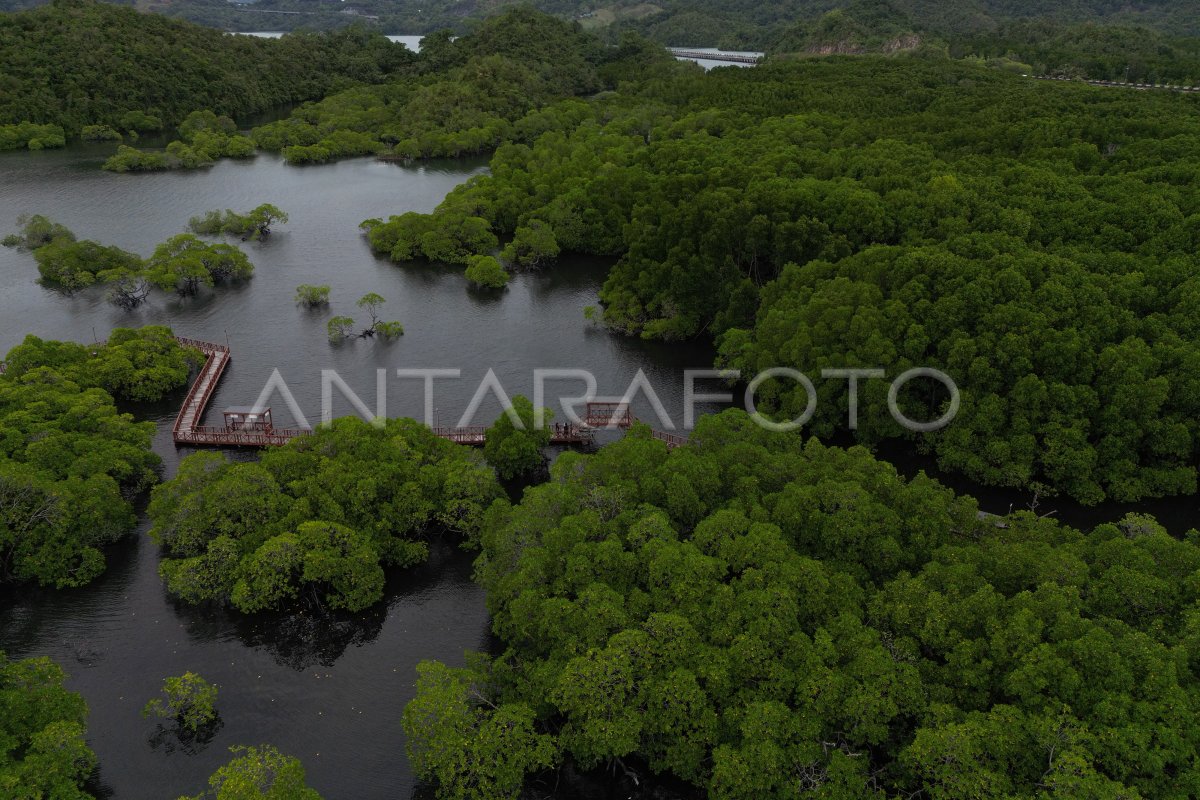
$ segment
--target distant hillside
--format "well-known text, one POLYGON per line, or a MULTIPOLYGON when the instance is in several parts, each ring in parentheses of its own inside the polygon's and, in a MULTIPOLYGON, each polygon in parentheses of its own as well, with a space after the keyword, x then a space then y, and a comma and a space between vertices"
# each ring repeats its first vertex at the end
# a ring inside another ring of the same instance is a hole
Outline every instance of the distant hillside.
POLYGON ((70 134, 89 124, 102 123, 116 127, 154 127, 148 117, 170 126, 194 110, 207 109, 238 117, 285 103, 318 97, 355 83, 376 82, 414 59, 412 53, 377 34, 355 27, 332 35, 302 34, 274 40, 228 34, 204 27, 93 0, 57 0, 49 5, 0 17, 0 124, 26 122, 61 124, 70 134), (139 126, 127 125, 130 114, 141 115, 139 126))
MULTIPOLYGON (((956 58, 972 58, 1013 71, 1134 81, 1200 83, 1200 15, 1200 0, 805 0, 403 0, 252 0, 136 0, 140 9, 193 19, 206 25, 233 30, 339 29, 353 23, 361 28, 392 33, 422 34, 446 28, 464 34, 503 9, 524 4, 573 21, 613 42, 631 30, 663 44, 763 50, 776 55, 809 55, 922 52, 956 58)), ((352 55, 354 39, 343 39, 222 45, 229 68, 216 69, 216 97, 231 98, 230 85, 250 88, 236 113, 265 106, 259 96, 276 100, 314 97, 345 77, 369 81, 384 50, 378 49, 359 59, 352 55), (264 61, 271 65, 265 72, 247 67, 264 61)), ((101 105, 78 112, 98 95, 87 85, 65 106, 63 101, 71 92, 51 81, 24 96, 10 90, 15 78, 0 74, 0 116, 0 121, 41 109, 44 118, 58 117, 72 123, 102 114, 101 105), (57 113, 49 113, 36 93, 56 92, 57 113)), ((102 85, 99 97, 124 96, 123 84, 138 85, 126 63, 97 72, 89 59, 83 66, 102 85)), ((58 56, 58 42, 41 32, 31 51, 39 62, 32 71, 16 69, 15 80, 52 73, 58 56)), ((164 114, 178 116, 192 110, 192 93, 205 96, 205 85, 197 83, 164 114)), ((148 107, 170 105, 171 94, 148 87, 141 101, 148 107)), ((165 63, 152 80, 177 73, 184 86, 197 69, 177 71, 165 63)), ((206 53, 177 55, 191 65, 210 57, 206 53)), ((89 46, 68 43, 68 52, 85 52, 89 46)), ((28 3, 38 0, 0 0, 0 6, 28 3)), ((118 40, 98 51, 111 56, 118 40)), ((193 31, 188 41, 208 41, 193 31)), ((161 58, 161 48, 146 47, 161 58)))
MULTIPOLYGON (((580 20, 586 27, 633 27, 671 44, 713 45, 719 43, 761 46, 792 25, 810 23, 831 11, 855 6, 857 0, 530 0, 540 11, 580 20)), ((444 27, 464 32, 475 19, 490 15, 504 7, 519 4, 517 0, 241 0, 130 0, 129 5, 223 29, 248 31, 339 28, 358 21, 390 33, 420 34, 444 27)), ((918 29, 942 35, 972 35, 994 31, 1016 21, 1039 19, 1066 25, 1087 23, 1146 26, 1172 35, 1200 35, 1200 0, 896 0, 891 4, 918 29)), ((42 0, 0 0, 0 11, 36 6, 42 0)))

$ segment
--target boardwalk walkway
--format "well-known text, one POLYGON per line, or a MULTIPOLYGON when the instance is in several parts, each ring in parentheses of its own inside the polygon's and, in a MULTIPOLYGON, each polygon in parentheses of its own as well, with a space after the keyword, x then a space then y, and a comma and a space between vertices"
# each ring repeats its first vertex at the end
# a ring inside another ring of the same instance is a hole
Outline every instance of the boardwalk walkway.
MULTIPOLYGON (((180 445, 265 447, 282 445, 295 438, 311 432, 307 429, 275 429, 269 422, 252 427, 218 427, 201 425, 206 409, 231 359, 230 349, 224 345, 178 337, 180 345, 197 349, 205 355, 205 363, 183 402, 174 424, 172 433, 175 443, 180 445)), ((565 423, 551 425, 550 443, 556 445, 577 446, 592 444, 596 429, 626 430, 636 421, 627 404, 618 402, 592 402, 587 404, 583 426, 565 423)), ((486 426, 466 427, 433 427, 435 435, 456 443, 469 446, 483 446, 486 440, 486 426)), ((686 444, 686 437, 655 430, 652 435, 672 448, 686 444)))
POLYGON ((201 425, 206 408, 231 358, 230 349, 224 345, 177 337, 180 344, 200 350, 206 356, 206 361, 183 403, 174 423, 172 434, 176 444, 193 445, 237 446, 260 447, 282 445, 293 438, 311 432, 306 429, 278 429, 271 427, 246 429, 206 426, 201 425))

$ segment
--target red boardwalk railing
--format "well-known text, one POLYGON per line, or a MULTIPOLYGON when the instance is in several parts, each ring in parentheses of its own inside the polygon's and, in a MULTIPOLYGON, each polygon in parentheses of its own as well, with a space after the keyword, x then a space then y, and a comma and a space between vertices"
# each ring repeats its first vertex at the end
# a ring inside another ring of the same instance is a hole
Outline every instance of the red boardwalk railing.
POLYGON ((482 446, 486 439, 486 428, 481 426, 472 427, 433 427, 434 434, 440 437, 459 444, 474 446, 482 446))
MULTIPOLYGON (((481 426, 463 427, 451 427, 439 426, 432 429, 435 435, 456 443, 471 446, 483 446, 486 442, 486 427, 481 426)), ((550 427, 550 444, 559 445, 576 445, 587 444, 593 442, 593 436, 590 430, 569 424, 555 424, 550 427)))
POLYGON ((282 445, 294 438, 311 432, 303 429, 278 429, 271 427, 255 430, 242 430, 199 425, 209 402, 231 358, 229 348, 224 345, 177 337, 177 341, 182 345, 200 350, 206 357, 205 363, 187 395, 176 418, 172 432, 175 443, 193 445, 262 447, 282 445))
POLYGON ((584 421, 585 426, 589 428, 609 428, 626 429, 632 425, 634 419, 628 403, 622 402, 589 402, 586 406, 586 411, 584 421))
POLYGON ((656 430, 652 430, 652 434, 653 438, 666 443, 668 447, 672 449, 686 445, 688 441, 687 437, 676 434, 656 430))

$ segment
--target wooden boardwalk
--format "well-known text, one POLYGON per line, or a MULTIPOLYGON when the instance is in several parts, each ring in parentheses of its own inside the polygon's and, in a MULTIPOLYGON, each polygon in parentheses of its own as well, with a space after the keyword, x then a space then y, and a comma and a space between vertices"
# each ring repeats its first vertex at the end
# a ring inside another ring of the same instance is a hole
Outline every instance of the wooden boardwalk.
POLYGON ((258 429, 235 429, 200 425, 209 402, 231 358, 230 350, 227 346, 203 341, 177 337, 177 341, 183 346, 195 348, 205 355, 206 361, 186 397, 176 418, 172 432, 174 443, 185 445, 232 446, 260 447, 281 445, 296 437, 311 432, 306 429, 276 429, 271 427, 258 429))
MULTIPOLYGON (((200 425, 207 407, 231 358, 230 349, 224 345, 178 337, 179 344, 200 350, 206 357, 205 364, 181 406, 173 428, 173 438, 176 444, 199 446, 230 446, 261 447, 282 445, 299 436, 312 432, 308 429, 279 429, 268 426, 264 428, 244 429, 200 425)), ((596 430, 627 430, 637 420, 626 402, 588 402, 583 425, 559 423, 550 426, 550 444, 564 446, 583 446, 593 444, 596 430)), ((437 426, 432 429, 435 435, 464 446, 483 446, 486 442, 486 426, 455 427, 437 426)), ((653 430, 653 437, 673 448, 687 444, 686 436, 653 430)))

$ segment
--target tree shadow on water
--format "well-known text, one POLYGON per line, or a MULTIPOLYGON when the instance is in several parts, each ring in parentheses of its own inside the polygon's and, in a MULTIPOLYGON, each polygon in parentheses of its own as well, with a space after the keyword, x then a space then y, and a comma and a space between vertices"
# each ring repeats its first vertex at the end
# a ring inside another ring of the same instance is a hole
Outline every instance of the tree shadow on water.
POLYGON ((219 715, 213 721, 194 730, 178 723, 168 724, 156 724, 155 729, 147 739, 152 750, 161 750, 168 754, 178 752, 191 756, 202 752, 213 740, 224 724, 219 715))
POLYGON ((408 568, 387 570, 383 600, 364 610, 354 613, 330 610, 308 600, 287 611, 245 614, 217 605, 192 606, 175 599, 170 600, 174 612, 192 639, 201 642, 239 641, 247 647, 264 650, 280 665, 302 672, 312 667, 332 667, 349 648, 369 644, 379 637, 391 608, 401 604, 423 602, 429 593, 447 586, 461 587, 473 596, 478 589, 471 579, 474 554, 460 549, 456 542, 435 536, 430 542, 430 558, 425 562, 408 568))
POLYGON ((278 664, 300 671, 316 666, 332 667, 348 648, 360 646, 376 639, 381 631, 387 608, 379 605, 353 615, 336 612, 306 609, 288 614, 257 615, 254 619, 241 621, 238 626, 239 637, 247 646, 266 649, 278 664))
POLYGON ((363 645, 377 638, 386 617, 386 607, 380 604, 356 615, 306 607, 287 612, 270 612, 245 615, 228 609, 208 607, 198 608, 175 602, 175 613, 187 623, 189 634, 198 640, 215 641, 235 638, 248 648, 265 650, 280 665, 302 672, 314 666, 331 667, 349 647, 363 645))

